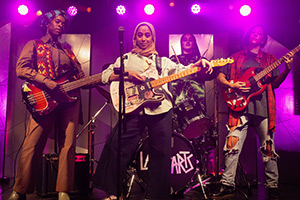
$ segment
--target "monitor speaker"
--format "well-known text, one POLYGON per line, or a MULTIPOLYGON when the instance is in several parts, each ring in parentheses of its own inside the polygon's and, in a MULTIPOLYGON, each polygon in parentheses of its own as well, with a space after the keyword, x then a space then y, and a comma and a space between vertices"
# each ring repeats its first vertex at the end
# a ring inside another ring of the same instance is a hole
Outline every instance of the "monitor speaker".
MULTIPOLYGON (((56 181, 58 170, 58 154, 44 154, 42 160, 42 165, 39 174, 40 174, 38 180, 36 187, 37 194, 42 197, 52 196, 57 195, 56 189, 56 181)), ((89 189, 89 154, 76 154, 75 159, 75 165, 74 190, 68 193, 71 195, 73 194, 75 195, 79 195, 88 193, 89 189)))

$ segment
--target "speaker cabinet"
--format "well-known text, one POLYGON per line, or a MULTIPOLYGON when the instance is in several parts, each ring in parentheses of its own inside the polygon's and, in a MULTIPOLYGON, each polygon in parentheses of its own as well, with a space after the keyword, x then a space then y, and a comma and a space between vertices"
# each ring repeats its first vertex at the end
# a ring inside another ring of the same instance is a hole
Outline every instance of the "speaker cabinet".
MULTIPOLYGON (((57 195, 56 189, 56 180, 58 172, 58 154, 44 154, 42 160, 42 165, 39 174, 40 174, 38 180, 36 187, 37 194, 42 197, 52 196, 57 195)), ((75 159, 75 169, 74 186, 74 190, 68 193, 71 194, 84 194, 88 193, 89 189, 89 154, 76 154, 75 159)))

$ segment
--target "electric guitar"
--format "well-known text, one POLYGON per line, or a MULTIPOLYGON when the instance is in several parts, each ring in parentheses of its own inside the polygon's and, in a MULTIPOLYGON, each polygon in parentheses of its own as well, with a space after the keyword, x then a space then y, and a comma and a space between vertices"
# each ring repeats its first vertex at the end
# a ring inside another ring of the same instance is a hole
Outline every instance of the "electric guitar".
MULTIPOLYGON (((184 77, 201 71, 201 67, 195 67, 180 72, 176 74, 174 74, 154 80, 149 79, 142 83, 137 85, 133 83, 128 81, 124 81, 125 111, 125 115, 132 112, 141 106, 147 103, 160 103, 166 97, 161 87, 164 84, 184 77)), ((119 111, 119 81, 113 81, 110 86, 110 92, 113 105, 116 111, 119 111)), ((220 59, 211 61, 213 67, 223 66, 229 63, 233 63, 233 59, 227 58, 229 59, 220 59)))
MULTIPOLYGON (((246 87, 250 87, 250 91, 245 93, 240 91, 236 89, 228 88, 223 88, 222 93, 225 101, 231 110, 236 111, 241 111, 247 107, 250 101, 251 97, 261 94, 265 89, 268 85, 262 81, 263 78, 273 70, 278 67, 278 66, 284 62, 284 58, 285 57, 283 56, 267 67, 261 71, 260 72, 261 69, 257 67, 252 67, 246 70, 240 78, 235 80, 229 80, 230 83, 234 83, 238 81, 245 82, 246 84, 245 88, 246 87)), ((289 52, 290 53, 294 53, 294 54, 300 50, 300 45, 299 45, 289 52)), ((286 57, 288 53, 285 55, 286 57)))
POLYGON ((58 105, 65 103, 70 103, 76 101, 78 97, 73 97, 68 95, 67 93, 87 85, 99 83, 101 79, 101 73, 90 76, 80 79, 69 83, 68 77, 68 73, 63 75, 54 80, 56 82, 60 84, 60 92, 50 91, 43 85, 45 84, 33 83, 25 82, 22 86, 22 99, 25 104, 27 108, 33 115, 38 116, 45 116, 52 112, 58 105))

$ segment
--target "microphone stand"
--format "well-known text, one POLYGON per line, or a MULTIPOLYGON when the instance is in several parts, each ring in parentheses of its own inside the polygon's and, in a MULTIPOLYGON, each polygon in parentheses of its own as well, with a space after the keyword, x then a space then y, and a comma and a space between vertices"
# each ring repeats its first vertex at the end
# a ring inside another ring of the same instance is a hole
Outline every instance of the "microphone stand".
POLYGON ((215 93, 214 102, 214 132, 213 136, 216 140, 216 144, 215 159, 215 172, 217 178, 219 174, 219 110, 219 105, 218 101, 219 93, 217 86, 216 80, 214 80, 214 89, 215 93))
POLYGON ((121 189, 120 182, 121 184, 120 175, 120 169, 121 149, 121 136, 122 134, 125 130, 123 123, 123 118, 125 114, 125 107, 124 80, 124 76, 126 76, 129 74, 124 72, 124 61, 123 54, 124 54, 123 37, 124 29, 121 25, 118 29, 119 34, 120 52, 120 68, 114 68, 114 73, 119 75, 119 107, 118 134, 118 139, 117 158, 117 199, 119 200, 119 199, 121 195, 121 189))

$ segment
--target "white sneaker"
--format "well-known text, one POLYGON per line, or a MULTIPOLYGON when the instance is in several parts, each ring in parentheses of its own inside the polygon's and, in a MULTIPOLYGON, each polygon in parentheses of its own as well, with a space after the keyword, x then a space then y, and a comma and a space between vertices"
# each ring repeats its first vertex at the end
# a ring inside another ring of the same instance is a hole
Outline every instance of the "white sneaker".
POLYGON ((68 194, 64 192, 59 192, 58 195, 58 200, 70 200, 70 198, 68 194))

